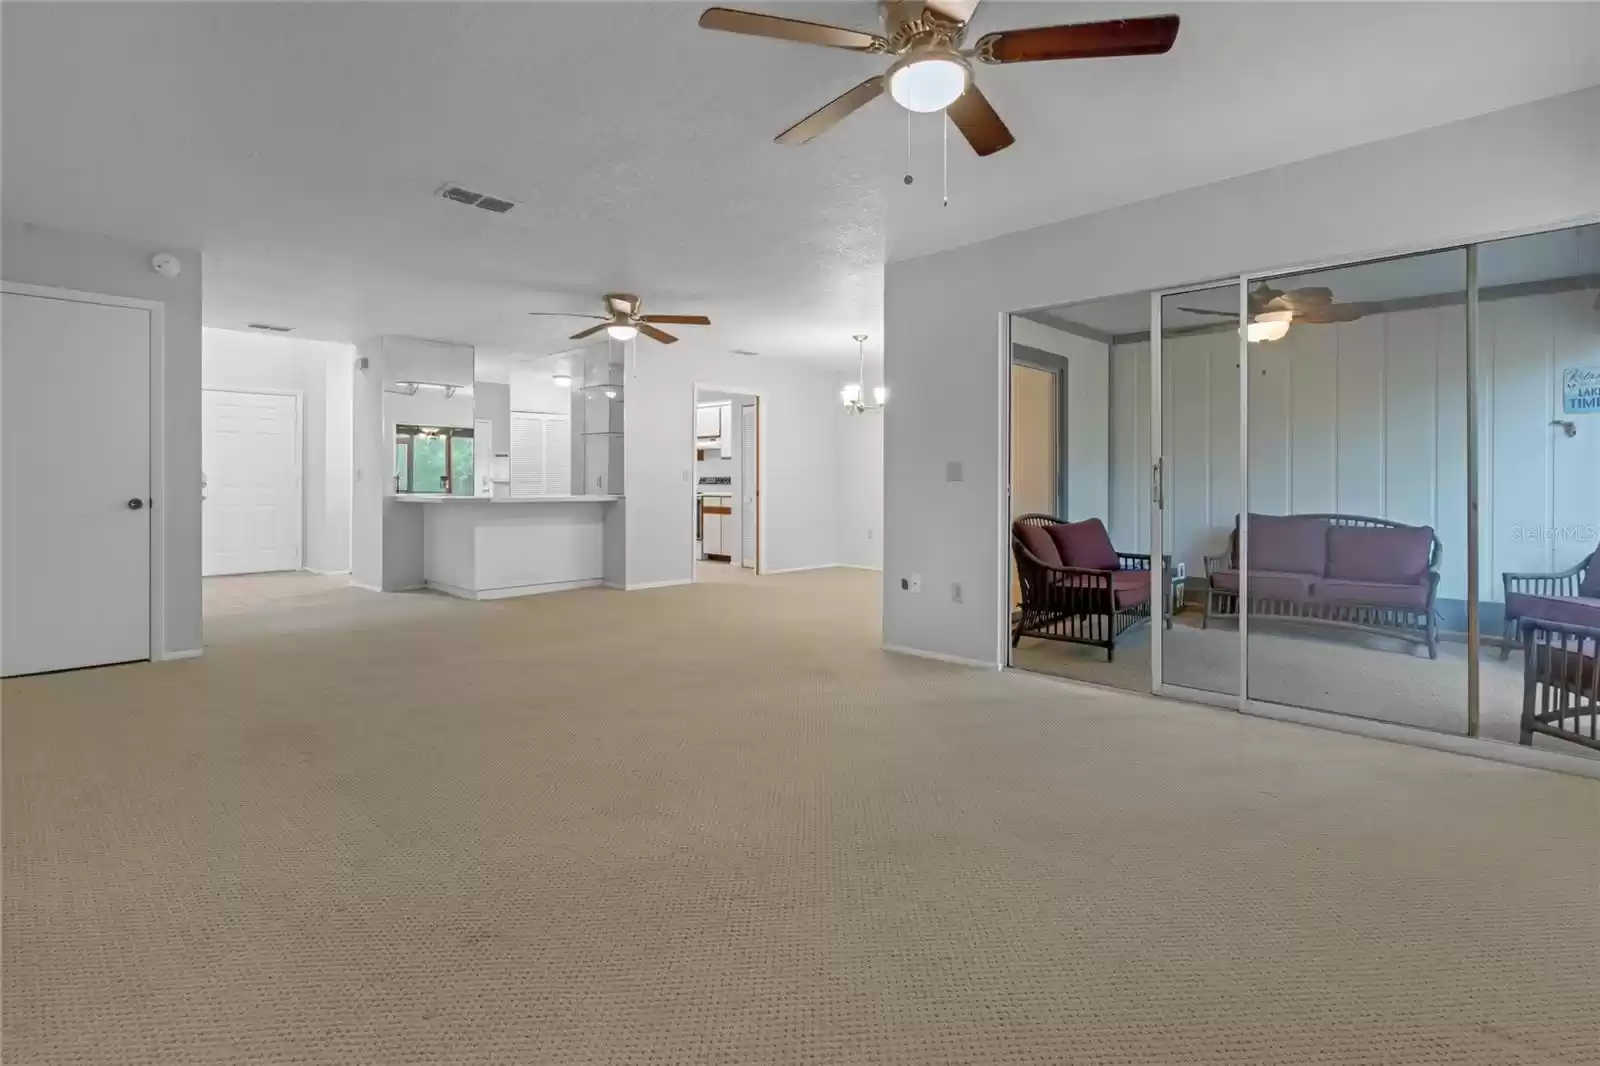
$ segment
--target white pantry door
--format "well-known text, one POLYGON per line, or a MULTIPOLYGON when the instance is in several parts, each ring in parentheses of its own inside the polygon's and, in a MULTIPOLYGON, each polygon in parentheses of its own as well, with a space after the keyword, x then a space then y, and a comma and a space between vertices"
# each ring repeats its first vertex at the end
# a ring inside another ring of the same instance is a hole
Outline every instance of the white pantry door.
POLYGON ((50 297, 5 293, 0 350, 0 441, 3 487, 0 491, 0 588, 0 672, 7 676, 147 659, 151 654, 150 615, 150 311, 50 297))
POLYGON ((206 389, 202 392, 203 472, 202 544, 205 576, 299 569, 301 562, 301 468, 298 396, 206 389))

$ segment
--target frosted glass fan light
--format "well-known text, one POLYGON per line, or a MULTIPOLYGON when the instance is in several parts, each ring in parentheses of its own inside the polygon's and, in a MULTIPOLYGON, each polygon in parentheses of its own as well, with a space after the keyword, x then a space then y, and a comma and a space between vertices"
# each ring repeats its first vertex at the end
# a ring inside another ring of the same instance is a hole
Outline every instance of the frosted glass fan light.
POLYGON ((1290 311, 1268 311, 1256 316, 1246 327, 1246 340, 1251 343, 1276 341, 1282 339, 1288 332, 1294 313, 1290 311))
POLYGON ((889 89, 891 97, 903 107, 912 112, 928 113, 942 110, 954 102, 965 92, 970 80, 970 70, 960 59, 952 55, 908 56, 909 62, 898 63, 889 74, 889 89))
POLYGON ((633 340, 639 333, 637 326, 622 324, 613 324, 605 327, 610 338, 623 342, 633 340))

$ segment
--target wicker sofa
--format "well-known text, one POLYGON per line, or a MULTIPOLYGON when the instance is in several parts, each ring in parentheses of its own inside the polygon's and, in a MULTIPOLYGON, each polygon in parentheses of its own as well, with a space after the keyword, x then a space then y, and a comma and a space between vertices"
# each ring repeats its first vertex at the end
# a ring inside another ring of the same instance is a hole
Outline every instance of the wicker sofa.
POLYGON ((1600 629, 1600 550, 1596 550, 1572 568, 1555 573, 1503 573, 1505 625, 1501 653, 1501 660, 1507 659, 1516 640, 1518 623, 1523 619, 1537 619, 1600 629))
POLYGON ((1028 514, 1014 520, 1011 534, 1022 602, 1013 619, 1012 646, 1016 647, 1023 636, 1104 647, 1108 662, 1113 661, 1117 638, 1150 620, 1151 555, 1117 552, 1102 521, 1097 518, 1073 523, 1045 514, 1028 514))
MULTIPOLYGON (((1265 616, 1366 631, 1409 641, 1427 648, 1430 658, 1437 658, 1437 616, 1435 610, 1441 543, 1430 526, 1409 526, 1382 518, 1340 514, 1267 515, 1250 514, 1249 611, 1252 617, 1265 616)), ((1215 618, 1239 614, 1238 519, 1225 554, 1205 557, 1207 582, 1203 628, 1215 618)))

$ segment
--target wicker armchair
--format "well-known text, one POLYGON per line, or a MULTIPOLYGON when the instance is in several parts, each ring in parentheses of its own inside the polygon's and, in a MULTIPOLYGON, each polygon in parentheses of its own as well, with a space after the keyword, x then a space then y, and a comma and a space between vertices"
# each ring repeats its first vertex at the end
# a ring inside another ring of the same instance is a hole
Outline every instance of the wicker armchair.
MULTIPOLYGON (((1551 617, 1553 608, 1556 615, 1571 615, 1573 608, 1582 608, 1584 599, 1593 599, 1600 595, 1600 570, 1600 549, 1569 569, 1555 573, 1503 573, 1505 616, 1501 656, 1502 661, 1508 658, 1512 647, 1517 641, 1518 623, 1525 617, 1551 617)), ((1596 607, 1596 624, 1600 626, 1600 607, 1596 607)))
MULTIPOLYGON (((1032 514, 1019 517, 1013 524, 1012 540, 1022 602, 1013 622, 1012 647, 1016 647, 1023 636, 1085 644, 1106 649, 1107 662, 1113 661, 1116 641, 1122 634, 1150 620, 1150 554, 1114 552, 1105 538, 1105 550, 1115 556, 1116 568, 1065 565, 1051 535, 1029 547, 1031 531, 1048 532, 1051 527, 1071 528, 1093 525, 1096 537, 1105 537, 1104 528, 1096 519, 1086 523, 1068 523, 1050 515, 1032 514)), ((1164 573, 1170 574, 1170 556, 1164 558, 1164 573)), ((1163 612, 1167 626, 1171 625, 1169 610, 1163 612)), ((1170 597, 1163 595, 1159 600, 1165 605, 1170 597)))
POLYGON ((1522 645, 1524 652, 1524 681, 1520 744, 1530 745, 1535 732, 1600 750, 1600 628, 1530 618, 1521 621, 1522 645))

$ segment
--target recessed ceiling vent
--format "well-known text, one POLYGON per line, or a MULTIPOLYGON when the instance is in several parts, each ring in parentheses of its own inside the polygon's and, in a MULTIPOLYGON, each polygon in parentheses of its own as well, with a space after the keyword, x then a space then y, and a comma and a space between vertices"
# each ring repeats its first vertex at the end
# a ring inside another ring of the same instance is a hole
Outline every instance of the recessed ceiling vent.
POLYGON ((247 323, 247 328, 260 331, 276 333, 285 333, 293 331, 293 327, 255 322, 247 323))
POLYGON ((455 184, 446 184, 436 192, 439 197, 495 213, 504 214, 515 206, 514 202, 477 192, 455 184))
POLYGON ((743 357, 755 357, 759 355, 759 353, 755 351, 742 349, 730 349, 730 354, 743 357))

